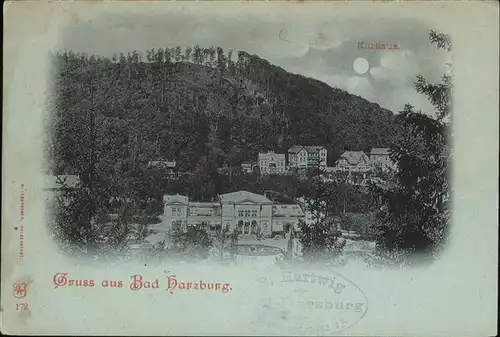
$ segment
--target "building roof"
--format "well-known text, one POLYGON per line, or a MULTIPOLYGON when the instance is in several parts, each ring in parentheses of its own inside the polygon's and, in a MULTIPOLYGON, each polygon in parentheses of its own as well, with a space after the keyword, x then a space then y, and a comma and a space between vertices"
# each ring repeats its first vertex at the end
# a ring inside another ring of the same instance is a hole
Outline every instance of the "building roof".
POLYGON ((339 159, 346 159, 349 164, 352 165, 357 165, 361 159, 362 158, 368 156, 362 151, 345 151, 341 156, 339 159))
POLYGON ((176 161, 160 160, 156 161, 149 161, 148 164, 149 167, 155 167, 159 166, 162 167, 175 168, 176 164, 176 161))
POLYGON ((290 153, 297 153, 304 149, 309 153, 319 153, 320 149, 321 150, 325 148, 322 146, 308 146, 294 145, 287 151, 290 153))
POLYGON ((388 148, 372 148, 370 155, 389 155, 390 153, 390 149, 388 148))
POLYGON ((266 153, 259 153, 258 156, 259 161, 262 160, 285 160, 285 154, 279 154, 272 152, 274 151, 270 151, 266 153))
POLYGON ((79 176, 75 175, 57 175, 59 176, 46 175, 44 179, 44 189, 55 189, 70 188, 74 188, 80 183, 80 179, 79 176))
POLYGON ((297 153, 301 151, 304 147, 299 145, 293 145, 293 147, 292 145, 288 151, 290 153, 297 153))
POLYGON ((238 191, 234 192, 220 195, 219 198, 222 203, 241 203, 247 201, 254 203, 263 204, 273 204, 269 199, 262 195, 257 194, 246 191, 238 191))
POLYGON ((321 146, 304 146, 304 147, 308 153, 319 153, 320 149, 321 150, 325 148, 321 146))
POLYGON ((166 195, 164 196, 164 200, 165 204, 178 204, 178 203, 186 205, 189 203, 188 198, 187 196, 183 196, 178 194, 174 195, 166 195))
POLYGON ((220 207, 220 204, 215 202, 189 202, 189 206, 191 207, 202 208, 207 208, 220 207))
POLYGON ((304 216, 304 213, 300 205, 274 205, 273 208, 273 216, 304 216))
POLYGON ((206 203, 200 202, 190 202, 189 205, 189 215, 202 216, 210 216, 214 215, 214 209, 216 208, 220 208, 220 204, 218 203, 204 202, 206 203))

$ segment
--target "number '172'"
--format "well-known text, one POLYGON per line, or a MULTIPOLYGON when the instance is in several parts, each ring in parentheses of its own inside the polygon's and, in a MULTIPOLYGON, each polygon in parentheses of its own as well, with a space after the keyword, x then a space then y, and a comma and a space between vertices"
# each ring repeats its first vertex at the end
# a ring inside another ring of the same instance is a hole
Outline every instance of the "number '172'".
POLYGON ((28 308, 28 303, 17 303, 16 306, 16 310, 21 311, 27 310, 28 308))

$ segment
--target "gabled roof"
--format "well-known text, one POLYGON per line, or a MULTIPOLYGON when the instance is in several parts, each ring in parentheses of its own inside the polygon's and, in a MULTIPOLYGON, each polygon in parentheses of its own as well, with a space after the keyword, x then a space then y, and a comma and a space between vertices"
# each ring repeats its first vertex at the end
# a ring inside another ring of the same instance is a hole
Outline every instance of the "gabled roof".
POLYGON ((346 159, 349 164, 352 165, 357 165, 361 159, 361 158, 365 158, 366 161, 367 159, 367 155, 362 151, 346 151, 340 156, 339 160, 342 159, 346 159))
POLYGON ((219 198, 222 203, 242 203, 246 201, 249 201, 253 203, 262 204, 273 204, 269 199, 262 195, 257 194, 246 191, 239 191, 220 195, 219 198))
POLYGON ((270 152, 264 153, 259 153, 258 156, 259 161, 262 160, 273 160, 271 159, 278 160, 285 160, 285 154, 278 154, 271 151, 270 152))
POLYGON ((319 153, 320 150, 325 149, 323 146, 308 146, 294 145, 287 151, 290 153, 297 153, 304 149, 309 153, 319 153))
POLYGON ((164 196, 164 200, 165 204, 180 204, 187 205, 189 202, 188 197, 177 194, 175 195, 166 195, 164 196))
POLYGON ((46 175, 44 178, 44 189, 55 189, 70 188, 74 188, 80 183, 80 179, 79 176, 75 175, 57 175, 59 176, 46 175))
POLYGON ((370 155, 389 155, 390 153, 390 148, 372 148, 370 155))
POLYGON ((304 147, 300 145, 293 145, 293 147, 292 145, 288 151, 290 153, 297 153, 301 151, 304 147))
POLYGON ((321 150, 325 148, 321 146, 304 146, 304 147, 308 153, 319 153, 320 149, 321 150))

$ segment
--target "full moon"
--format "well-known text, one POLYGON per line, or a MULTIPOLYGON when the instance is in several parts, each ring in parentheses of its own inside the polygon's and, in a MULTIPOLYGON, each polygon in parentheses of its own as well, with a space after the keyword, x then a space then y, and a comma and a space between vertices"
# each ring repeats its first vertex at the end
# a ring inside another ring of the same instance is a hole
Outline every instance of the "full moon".
POLYGON ((362 75, 360 74, 365 74, 369 69, 369 65, 368 61, 364 58, 357 58, 353 63, 353 68, 356 73, 362 75))

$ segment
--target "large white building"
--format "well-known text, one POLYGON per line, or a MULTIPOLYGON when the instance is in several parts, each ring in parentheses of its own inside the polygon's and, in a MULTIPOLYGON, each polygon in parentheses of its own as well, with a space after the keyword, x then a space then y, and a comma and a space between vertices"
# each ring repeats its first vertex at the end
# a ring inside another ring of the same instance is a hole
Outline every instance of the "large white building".
POLYGON ((289 205, 275 204, 265 196, 245 191, 240 191, 219 195, 216 202, 191 202, 187 196, 175 195, 164 195, 164 211, 163 222, 161 226, 164 231, 176 227, 184 229, 190 226, 200 225, 213 231, 218 230, 223 226, 231 231, 237 228, 242 235, 254 235, 260 233, 267 237, 283 232, 288 227, 297 226, 300 219, 304 219, 304 212, 299 205, 289 205))
POLYGON ((289 166, 292 168, 306 169, 309 168, 325 168, 327 164, 327 151, 325 147, 319 146, 309 146, 293 145, 288 151, 288 156, 289 166))
POLYGON ((272 151, 265 153, 258 153, 258 163, 260 170, 261 174, 281 174, 285 173, 286 167, 286 161, 285 154, 278 154, 272 151))

